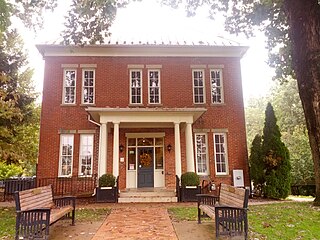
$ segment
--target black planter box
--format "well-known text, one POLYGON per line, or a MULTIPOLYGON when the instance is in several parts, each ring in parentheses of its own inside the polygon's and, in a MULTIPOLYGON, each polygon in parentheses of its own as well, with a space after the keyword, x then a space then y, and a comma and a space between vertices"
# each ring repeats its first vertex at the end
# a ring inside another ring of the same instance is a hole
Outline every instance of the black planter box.
POLYGON ((108 202, 110 203, 117 202, 117 188, 115 187, 109 188, 101 187, 97 187, 96 190, 96 202, 108 202))
POLYGON ((180 187, 180 193, 181 201, 184 202, 197 202, 197 199, 196 194, 200 194, 201 192, 201 186, 191 187, 192 186, 188 187, 189 186, 185 187, 180 187))

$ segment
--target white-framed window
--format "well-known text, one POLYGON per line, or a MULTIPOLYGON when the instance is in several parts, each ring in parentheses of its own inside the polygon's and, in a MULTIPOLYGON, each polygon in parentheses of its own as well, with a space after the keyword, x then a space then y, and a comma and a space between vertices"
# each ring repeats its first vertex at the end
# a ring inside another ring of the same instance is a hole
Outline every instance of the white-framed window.
POLYGON ((207 134, 205 133, 196 133, 195 136, 195 148, 196 160, 197 174, 200 175, 209 175, 208 153, 207 136, 207 134))
POLYGON ((194 101, 195 104, 200 104, 205 103, 205 93, 204 74, 204 70, 194 70, 196 69, 192 70, 193 91, 194 101))
POLYGON ((82 72, 82 104, 94 104, 95 96, 95 70, 93 69, 83 69, 82 72))
POLYGON ((81 134, 80 137, 80 145, 79 164, 79 175, 81 176, 85 176, 92 175, 93 157, 93 151, 94 135, 92 134, 81 134))
POLYGON ((152 104, 157 104, 161 103, 160 80, 160 71, 158 70, 148 70, 148 83, 149 103, 152 104))
POLYGON ((63 98, 62 100, 63 104, 75 104, 76 102, 76 70, 74 69, 64 69, 63 82, 63 98))
POLYGON ((227 137, 226 133, 215 133, 213 134, 214 146, 214 151, 215 163, 216 175, 224 175, 228 174, 228 163, 227 144, 227 137))
POLYGON ((223 89, 223 84, 222 69, 211 69, 210 72, 211 91, 211 102, 214 103, 222 103, 224 102, 223 89))
POLYGON ((72 175, 72 164, 73 160, 74 144, 74 135, 72 134, 61 134, 60 137, 60 151, 59 170, 59 177, 67 177, 72 175))
POLYGON ((142 70, 130 70, 130 103, 133 104, 141 104, 142 102, 142 70))

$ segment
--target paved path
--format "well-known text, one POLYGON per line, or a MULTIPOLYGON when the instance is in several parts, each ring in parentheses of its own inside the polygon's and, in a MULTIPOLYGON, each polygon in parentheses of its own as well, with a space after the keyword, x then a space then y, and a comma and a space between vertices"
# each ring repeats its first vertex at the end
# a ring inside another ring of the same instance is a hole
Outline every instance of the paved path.
POLYGON ((176 240, 178 239, 168 214, 166 208, 162 206, 141 206, 135 207, 131 205, 130 207, 126 207, 113 209, 110 215, 106 219, 92 239, 93 240, 121 239, 125 239, 129 240, 132 239, 136 240, 143 239, 176 240))

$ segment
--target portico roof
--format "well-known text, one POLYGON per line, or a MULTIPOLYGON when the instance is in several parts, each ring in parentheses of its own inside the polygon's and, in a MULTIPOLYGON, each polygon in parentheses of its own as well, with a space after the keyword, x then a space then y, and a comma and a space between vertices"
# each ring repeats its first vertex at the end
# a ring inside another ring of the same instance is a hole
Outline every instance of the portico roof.
POLYGON ((158 127, 173 126, 172 123, 192 123, 196 121, 206 110, 205 108, 112 108, 108 107, 104 108, 98 107, 88 107, 86 110, 91 116, 94 121, 100 123, 120 123, 120 125, 130 127, 133 123, 136 126, 142 123, 144 127, 158 127))

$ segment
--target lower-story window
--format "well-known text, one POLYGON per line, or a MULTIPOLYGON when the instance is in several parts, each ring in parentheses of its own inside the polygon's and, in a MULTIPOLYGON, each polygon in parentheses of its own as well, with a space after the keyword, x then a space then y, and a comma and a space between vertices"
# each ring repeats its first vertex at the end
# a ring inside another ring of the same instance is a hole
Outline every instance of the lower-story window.
POLYGON ((219 175, 224 175, 228 174, 228 163, 227 148, 227 144, 226 133, 214 133, 214 140, 215 162, 216 174, 219 175))
POLYGON ((83 176, 92 175, 92 171, 93 151, 93 145, 94 135, 92 134, 81 134, 80 137, 80 154, 79 171, 79 175, 83 176))
POLYGON ((72 134, 61 134, 60 137, 60 151, 59 170, 59 176, 62 177, 71 176, 72 174, 72 165, 74 146, 74 135, 72 134))
POLYGON ((195 138, 196 160, 197 170, 197 174, 202 175, 207 175, 209 174, 208 167, 208 160, 207 155, 208 157, 207 146, 207 135, 204 133, 197 133, 196 135, 195 133, 195 138))

